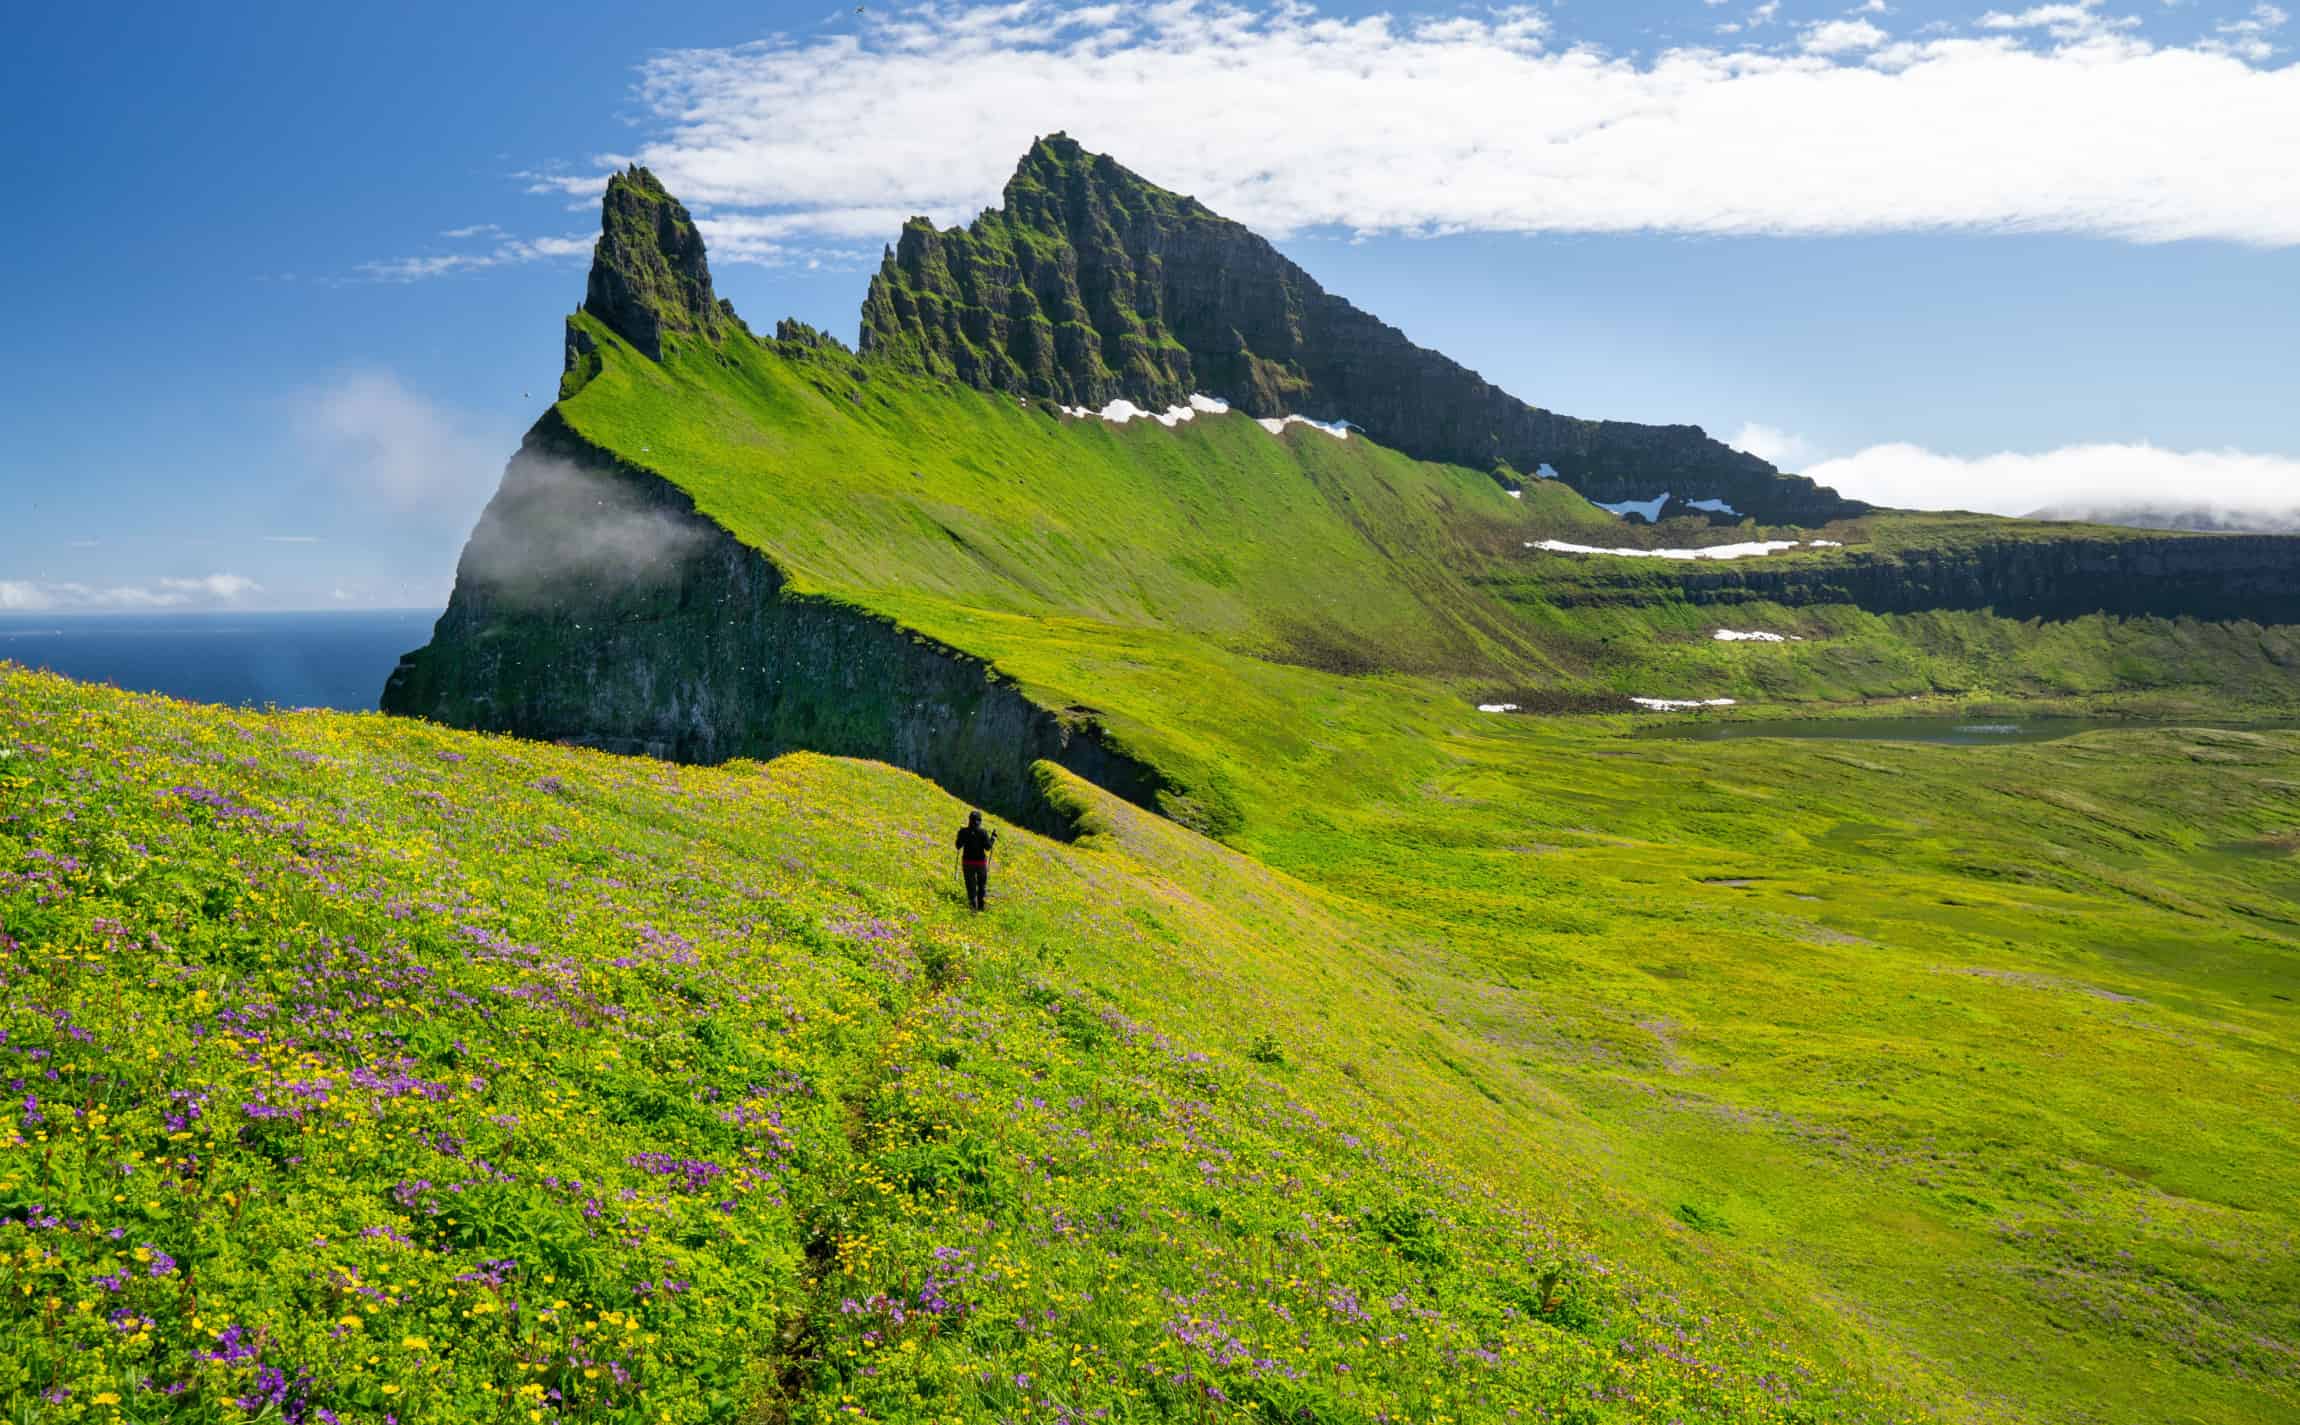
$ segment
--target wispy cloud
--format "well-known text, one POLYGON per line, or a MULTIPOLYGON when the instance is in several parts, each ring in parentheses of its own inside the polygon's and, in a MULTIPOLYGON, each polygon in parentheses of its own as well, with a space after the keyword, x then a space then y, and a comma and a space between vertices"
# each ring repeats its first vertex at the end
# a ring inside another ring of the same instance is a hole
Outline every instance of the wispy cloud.
POLYGON ((2107 15, 2102 8, 2102 0, 2075 0, 2075 3, 2047 3, 2016 12, 1988 12, 1979 21, 1980 28, 2000 31, 2043 30, 2055 39, 2065 42, 2088 39, 2139 26, 2138 17, 2107 15))
POLYGON ((2289 22, 2289 13, 2275 4, 2262 3, 2255 5, 2244 18, 2216 23, 2213 37, 2205 42, 2207 48, 2235 56, 2252 63, 2267 63, 2282 49, 2269 38, 2289 22))
POLYGON ((217 573, 197 578, 163 578, 158 582, 162 590, 191 597, 202 597, 229 601, 260 590, 262 586, 254 580, 237 574, 217 573))
MULTIPOLYGON (((585 257, 592 251, 593 238, 581 234, 530 238, 499 237, 490 247, 476 250, 403 257, 366 262, 354 269, 360 277, 369 281, 402 283, 539 261, 585 257)), ((491 224, 449 231, 442 236, 453 238, 500 235, 502 230, 491 224)))
POLYGON ((263 542, 289 544, 312 544, 321 542, 319 537, 307 535, 262 535, 263 542))
POLYGON ((2053 231, 2140 241, 2211 238, 2272 245, 2300 243, 2300 170, 2286 152, 2300 125, 2300 67, 2264 68, 2233 32, 2216 44, 2152 45, 2095 0, 1994 11, 1967 29, 1893 38, 1868 4, 1780 43, 1778 0, 1732 13, 1746 28, 1734 47, 1693 46, 1627 59, 1563 41, 1539 13, 1518 7, 1435 19, 1331 16, 1298 2, 1258 11, 1190 0, 1128 9, 1024 0, 1004 5, 873 10, 849 32, 782 35, 740 47, 664 52, 641 66, 642 142, 587 169, 529 173, 532 188, 583 199, 598 192, 603 166, 639 159, 697 208, 715 245, 762 260, 847 239, 886 240, 903 214, 959 221, 993 200, 1029 139, 1058 129, 1271 234, 1332 225, 1362 233, 1665 231, 1704 234, 1831 234, 1923 230, 2053 231))
POLYGON ((25 580, 0 580, 0 611, 43 611, 148 610, 228 605, 263 589, 254 579, 234 573, 216 573, 197 577, 172 577, 141 584, 94 585, 77 582, 49 582, 25 580))

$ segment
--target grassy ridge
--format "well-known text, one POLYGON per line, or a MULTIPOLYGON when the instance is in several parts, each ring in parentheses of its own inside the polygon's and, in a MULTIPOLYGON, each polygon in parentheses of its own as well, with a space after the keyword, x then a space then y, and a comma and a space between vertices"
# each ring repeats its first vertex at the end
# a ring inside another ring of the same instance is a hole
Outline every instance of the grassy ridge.
POLYGON ((1539 1138, 1502 1145, 1498 1105, 1458 1099, 1452 1076, 1487 1051, 1373 987, 1379 937, 1338 903, 1076 782, 1057 786, 1097 830, 1075 847, 1008 832, 992 918, 967 916, 945 862, 959 806, 903 773, 813 757, 692 770, 359 716, 226 713, 0 669, 0 1067, 9 1091, 0 1186, 0 1398, 20 1420, 1081 1420, 1901 1420, 1915 1410, 1846 1361, 1875 1349, 1686 1230, 1607 1196, 1539 1138))
POLYGON ((602 371, 560 406, 569 424, 585 438, 679 482, 706 513, 775 558, 803 591, 826 593, 897 591, 969 608, 1191 632, 1237 648, 1439 668, 1493 666, 1539 660, 1499 600, 1466 591, 1459 573, 1546 531, 1601 528, 1611 519, 1555 485, 1516 501, 1484 474, 1416 462, 1362 440, 1341 441, 1298 426, 1275 438, 1244 416, 1201 417, 1178 427, 1061 417, 1051 408, 858 364, 840 352, 788 349, 733 334, 722 347, 687 345, 661 366, 639 357, 592 317, 573 319, 609 354, 602 371))

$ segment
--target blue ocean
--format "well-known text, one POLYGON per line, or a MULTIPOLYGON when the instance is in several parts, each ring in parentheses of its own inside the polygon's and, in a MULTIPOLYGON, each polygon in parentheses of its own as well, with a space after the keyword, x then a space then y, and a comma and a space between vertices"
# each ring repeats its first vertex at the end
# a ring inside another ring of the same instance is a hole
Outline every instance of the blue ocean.
POLYGON ((401 655, 426 643, 438 614, 435 609, 343 612, 120 614, 0 613, 0 660, 47 669, 76 679, 210 703, 375 710, 385 682, 401 655))

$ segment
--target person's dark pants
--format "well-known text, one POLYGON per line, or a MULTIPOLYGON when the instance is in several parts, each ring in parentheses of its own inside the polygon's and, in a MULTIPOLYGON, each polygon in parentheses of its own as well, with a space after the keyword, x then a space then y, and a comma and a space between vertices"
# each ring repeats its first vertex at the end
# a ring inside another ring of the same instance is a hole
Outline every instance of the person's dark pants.
POLYGON ((967 897, 971 908, 981 910, 986 908, 988 867, 986 863, 970 863, 963 864, 963 874, 967 897))

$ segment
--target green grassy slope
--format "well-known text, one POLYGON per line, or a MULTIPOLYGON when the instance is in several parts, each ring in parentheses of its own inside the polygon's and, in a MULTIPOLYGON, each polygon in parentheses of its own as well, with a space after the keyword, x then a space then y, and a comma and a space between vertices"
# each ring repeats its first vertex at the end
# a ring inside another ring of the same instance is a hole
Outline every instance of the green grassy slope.
POLYGON ((1275 438, 1243 415, 1203 416, 1178 427, 1062 417, 1051 408, 860 364, 836 351, 801 351, 732 334, 722 347, 690 342, 658 366, 587 314, 572 320, 601 347, 604 368, 560 405, 576 432, 689 490, 702 510, 775 558, 802 591, 850 594, 895 591, 975 609, 1189 632, 1257 652, 1446 668, 1505 666, 1539 658, 1497 599, 1469 592, 1460 574, 1545 535, 1606 530, 1617 523, 1561 487, 1544 485, 1515 500, 1484 474, 1409 460, 1378 446, 1295 427, 1275 438))
POLYGON ((1458 1092, 1459 1075, 1504 1072, 1490 1049, 1386 984, 1405 964, 1347 906, 1077 782, 1057 786, 1097 834, 1063 847, 1008 829, 989 918, 963 910, 944 841, 963 809, 920 780, 879 767, 811 757, 692 770, 364 716, 226 713, 0 668, 0 1340, 0 1396, 13 1420, 1639 1420, 1914 1420, 1922 1373, 1895 1389, 1875 1376, 1890 1353, 1688 1228, 1591 1183, 1563 1144, 1598 1131, 1555 1094, 1512 1105, 1458 1092))
MULTIPOLYGON (((1530 481, 1516 500, 1482 473, 1409 460, 1362 439, 1340 441, 1299 425, 1274 438, 1243 416, 1200 417, 1176 428, 1064 418, 1048 408, 732 331, 720 345, 671 339, 665 363, 646 361, 591 316, 572 320, 597 345, 596 374, 572 381, 560 413, 584 437, 683 486, 710 516, 777 561, 799 589, 856 601, 963 647, 1001 618, 1023 633, 996 646, 1027 646, 1055 630, 1076 656, 1038 657, 1029 671, 1048 701, 1097 703, 1108 661, 1129 662, 1147 640, 1175 661, 1235 655, 1338 672, 1424 674, 1472 693, 1527 685, 1663 696, 1727 696, 1791 705, 1916 695, 2077 697, 2142 690, 2282 709, 2293 705, 2295 647, 2281 631, 2163 619, 2002 620, 1980 612, 1874 616, 1849 608, 1550 608, 1541 581, 1571 580, 1578 562, 1526 555, 1526 542, 1549 538, 1604 545, 1805 536, 1801 531, 1636 530, 1551 482, 1530 481), (1717 626, 1797 632, 1806 642, 1776 647, 1712 644, 1717 626), (1066 681, 1063 667, 1079 659, 1098 666, 1066 681)), ((2066 536, 2068 528, 1965 516, 1877 515, 1827 530, 1850 550, 1883 553, 2066 536)), ((1660 582, 1671 570, 1643 561, 1604 560, 1660 582)), ((1824 564, 1837 552, 1797 549, 1769 559, 1824 564)))
MULTIPOLYGON (((731 342, 650 366, 615 350, 561 408, 585 437, 668 476, 810 590, 857 602, 993 661, 1051 704, 1091 703, 1128 744, 1179 775, 1198 805, 1179 808, 1263 864, 1308 883, 1379 955, 1338 963, 1363 993, 1324 1041, 1383 1101, 1405 1103, 1392 1075, 1434 1075, 1459 1107, 1421 1120, 1442 1151, 1515 1194, 1527 1159, 1574 1192, 1622 1192, 1629 1222, 1665 1217, 1726 1260, 1782 1276, 1955 1414, 2040 1421, 2270 1420, 2295 1409, 2293 1147, 2294 874, 2283 849, 2300 813, 2289 739, 2148 731, 2021 749, 1627 742, 1622 718, 1493 718, 1473 702, 1580 690, 1745 700, 1754 714, 1794 706, 1953 708, 1976 699, 2134 705, 2180 716, 2292 705, 2288 631, 2172 620, 2009 621, 1974 612, 1882 617, 1847 609, 1552 608, 1527 593, 1518 550, 1540 536, 1618 543, 1620 524, 1540 485, 1519 504, 1486 480, 1296 428, 1277 441, 1240 419, 1116 429, 929 382, 731 342), (1799 644, 1718 644, 1718 626, 1799 634, 1799 644)), ((1970 518, 1884 517, 1831 533, 1884 551, 1988 535, 1970 518)))
POLYGON ((1428 1419, 1799 1419, 2274 1420, 2299 1407, 2294 1022, 2300 983, 2300 736, 2145 731, 2011 749, 1626 742, 1594 725, 1491 718, 1413 761, 1414 804, 1350 804, 1302 786, 1305 813, 1241 855, 1071 781, 1056 786, 1091 834, 1068 847, 1010 832, 990 918, 964 915, 942 842, 962 809, 916 778, 816 757, 691 770, 364 717, 230 714, 13 673, 0 675, 0 952, 12 1140, 0 1180, 14 1402, 67 1388, 59 1420, 111 1394, 125 1418, 236 1418, 226 1399, 302 1399, 352 1418, 518 1418, 508 1395, 573 1418, 1001 1418, 1428 1419))

